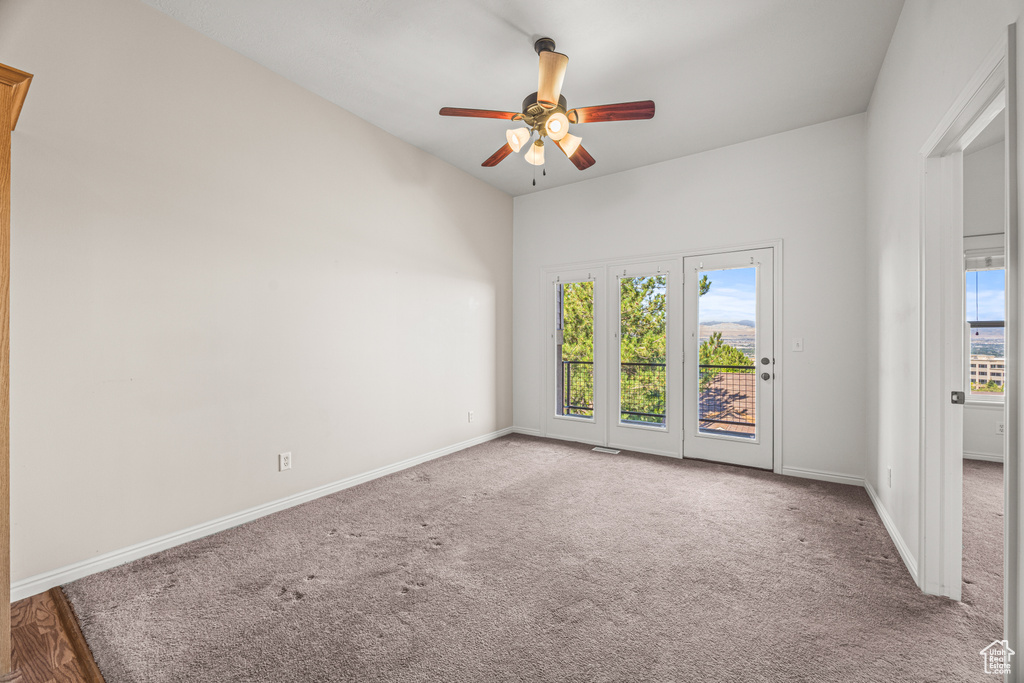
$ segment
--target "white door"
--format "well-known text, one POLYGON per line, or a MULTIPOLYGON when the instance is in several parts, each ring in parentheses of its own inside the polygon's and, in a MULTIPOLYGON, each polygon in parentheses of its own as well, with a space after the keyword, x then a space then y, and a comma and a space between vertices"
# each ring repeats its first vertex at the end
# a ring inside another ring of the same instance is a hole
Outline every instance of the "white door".
POLYGON ((608 446, 674 457, 681 457, 682 410, 681 405, 681 369, 679 343, 682 327, 682 290, 681 263, 678 258, 624 265, 608 268, 608 288, 609 352, 607 356, 608 398, 608 446))
POLYGON ((774 374, 774 298, 773 249, 767 248, 685 258, 684 386, 683 397, 685 435, 683 456, 767 469, 773 468, 774 374))
POLYGON ((598 271, 586 270, 551 273, 546 283, 545 299, 548 334, 545 357, 547 369, 546 435, 599 445, 605 444, 606 404, 604 386, 604 367, 594 361, 604 358, 604 319, 598 313, 605 302, 601 279, 603 268, 598 271))

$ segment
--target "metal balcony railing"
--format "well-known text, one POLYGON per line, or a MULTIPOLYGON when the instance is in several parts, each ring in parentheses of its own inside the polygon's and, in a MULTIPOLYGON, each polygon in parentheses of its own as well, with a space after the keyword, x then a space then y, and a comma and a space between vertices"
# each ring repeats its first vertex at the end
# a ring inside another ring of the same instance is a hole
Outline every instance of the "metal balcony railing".
POLYGON ((755 396, 757 376, 755 367, 742 365, 708 365, 700 364, 700 373, 698 419, 702 430, 747 432, 752 431, 755 426, 755 413, 756 405, 755 396), (716 425, 727 425, 722 427, 716 425))
MULTIPOLYGON (((655 424, 663 424, 665 419, 665 363, 621 363, 621 420, 655 424)), ((560 415, 593 416, 594 377, 592 361, 562 361, 562 394, 560 415)))
MULTIPOLYGON (((702 429, 722 431, 745 432, 753 429, 756 423, 755 414, 756 367, 741 365, 708 365, 700 364, 698 419, 702 429)), ((651 424, 664 424, 666 413, 666 363, 620 363, 620 419, 624 421, 651 424)), ((592 361, 562 361, 561 394, 561 414, 588 417, 594 416, 594 369, 592 361)))
POLYGON ((594 408, 594 374, 592 361, 562 361, 562 404, 559 414, 592 417, 594 408))
POLYGON ((621 362, 620 367, 620 417, 621 421, 658 425, 664 425, 666 410, 666 363, 631 363, 621 362))

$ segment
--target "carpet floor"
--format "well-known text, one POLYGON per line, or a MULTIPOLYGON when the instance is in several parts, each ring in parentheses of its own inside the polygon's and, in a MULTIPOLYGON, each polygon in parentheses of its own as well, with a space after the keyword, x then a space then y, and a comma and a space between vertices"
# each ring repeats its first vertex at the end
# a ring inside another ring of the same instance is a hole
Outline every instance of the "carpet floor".
POLYGON ((1003 624, 1004 511, 1003 463, 969 460, 964 460, 963 537, 962 602, 970 608, 985 632, 1001 633, 1003 624))
POLYGON ((107 683, 163 682, 490 681, 986 681, 979 651, 1001 634, 1000 620, 984 613, 989 567, 964 570, 972 586, 962 604, 922 594, 913 583, 863 489, 714 464, 632 454, 604 455, 575 444, 510 435, 71 583, 64 586, 107 683))

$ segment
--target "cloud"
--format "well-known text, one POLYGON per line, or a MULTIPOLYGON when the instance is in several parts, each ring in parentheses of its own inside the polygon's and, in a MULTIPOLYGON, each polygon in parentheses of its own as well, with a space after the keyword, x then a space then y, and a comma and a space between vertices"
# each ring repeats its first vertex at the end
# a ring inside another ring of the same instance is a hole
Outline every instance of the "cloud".
POLYGON ((755 294, 752 289, 722 287, 713 289, 699 299, 699 320, 704 321, 715 321, 726 322, 756 319, 756 305, 755 294))

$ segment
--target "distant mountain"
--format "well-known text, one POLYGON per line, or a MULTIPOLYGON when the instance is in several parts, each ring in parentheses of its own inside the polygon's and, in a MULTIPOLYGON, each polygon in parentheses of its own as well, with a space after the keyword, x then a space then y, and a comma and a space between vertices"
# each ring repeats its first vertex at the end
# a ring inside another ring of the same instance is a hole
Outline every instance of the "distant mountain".
POLYGON ((699 323, 703 326, 730 325, 737 325, 747 327, 755 327, 755 322, 748 320, 742 320, 738 321, 707 321, 699 323))

